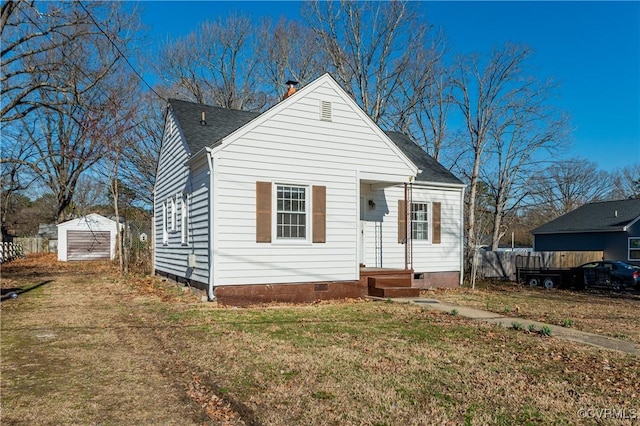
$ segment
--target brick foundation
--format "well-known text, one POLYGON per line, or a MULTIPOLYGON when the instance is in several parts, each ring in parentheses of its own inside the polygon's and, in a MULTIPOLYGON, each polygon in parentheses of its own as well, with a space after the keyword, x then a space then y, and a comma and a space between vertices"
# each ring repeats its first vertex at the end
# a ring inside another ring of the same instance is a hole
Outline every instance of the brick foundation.
POLYGON ((301 283, 271 284, 246 285, 216 286, 214 293, 218 302, 223 305, 240 306, 273 302, 288 303, 308 303, 320 300, 359 298, 366 296, 367 292, 367 287, 358 281, 333 281, 331 282, 301 283))
POLYGON ((412 287, 417 287, 423 289, 445 288, 454 289, 459 287, 460 277, 460 272, 442 272, 428 273, 415 273, 412 283, 412 287))

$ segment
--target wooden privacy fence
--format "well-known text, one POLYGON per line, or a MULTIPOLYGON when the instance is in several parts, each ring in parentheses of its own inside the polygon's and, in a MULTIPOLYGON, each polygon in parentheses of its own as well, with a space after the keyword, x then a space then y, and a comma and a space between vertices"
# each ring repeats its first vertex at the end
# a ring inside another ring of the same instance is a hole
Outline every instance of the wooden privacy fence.
POLYGON ((477 274, 478 278, 492 278, 516 281, 516 257, 518 256, 531 258, 538 257, 540 262, 534 262, 542 268, 567 268, 577 266, 588 262, 602 260, 603 256, 603 251, 576 252, 572 251, 552 252, 529 252, 516 250, 514 251, 481 251, 477 253, 477 259, 478 263, 477 274))
POLYGON ((50 241, 47 239, 39 237, 20 237, 15 239, 15 243, 23 247, 23 254, 42 253, 47 253, 51 251, 50 246, 50 241))
POLYGON ((15 258, 23 256, 22 246, 16 243, 10 242, 2 242, 0 246, 0 263, 3 263, 15 259, 15 258))

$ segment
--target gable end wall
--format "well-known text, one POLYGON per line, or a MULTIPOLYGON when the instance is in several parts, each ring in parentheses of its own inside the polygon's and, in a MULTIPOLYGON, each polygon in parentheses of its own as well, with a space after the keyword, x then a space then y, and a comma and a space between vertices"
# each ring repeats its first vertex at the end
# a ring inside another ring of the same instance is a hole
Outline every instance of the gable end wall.
POLYGON ((175 278, 181 281, 190 280, 201 287, 208 283, 209 271, 209 176, 208 165, 205 159, 189 166, 184 165, 188 158, 188 151, 182 135, 173 118, 173 114, 169 111, 165 127, 154 195, 155 269, 158 273, 175 278), (188 244, 182 245, 182 195, 187 196, 187 216, 188 244), (163 202, 167 202, 167 219, 168 243, 163 245, 163 202), (176 223, 175 230, 171 230, 171 212, 170 201, 173 197, 176 202, 176 223), (189 255, 195 255, 196 267, 189 267, 189 255))

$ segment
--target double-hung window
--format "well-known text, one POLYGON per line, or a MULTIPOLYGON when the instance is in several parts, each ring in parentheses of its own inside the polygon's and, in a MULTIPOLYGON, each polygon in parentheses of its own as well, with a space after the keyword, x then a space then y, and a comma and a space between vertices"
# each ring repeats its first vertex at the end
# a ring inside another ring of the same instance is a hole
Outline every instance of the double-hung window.
POLYGON ((303 186, 283 185, 277 185, 276 196, 276 214, 277 218, 276 229, 276 239, 296 239, 305 240, 307 237, 307 188, 303 186))
POLYGON ((628 255, 628 260, 633 261, 640 261, 640 237, 630 237, 629 239, 628 246, 629 250, 628 255))
POLYGON ((183 193, 181 201, 181 243, 184 245, 188 244, 188 226, 187 195, 183 193))
POLYGON ((162 207, 162 241, 163 245, 167 245, 168 243, 168 238, 167 219, 168 214, 167 209, 168 211, 167 205, 167 201, 164 201, 162 207))
POLYGON ((177 219, 177 207, 176 196, 170 198, 171 214, 171 224, 170 222, 171 230, 172 232, 176 231, 177 223, 176 225, 177 219))
POLYGON ((429 229, 429 211, 430 203, 412 203, 411 220, 411 226, 412 238, 413 240, 428 241, 430 240, 429 229))

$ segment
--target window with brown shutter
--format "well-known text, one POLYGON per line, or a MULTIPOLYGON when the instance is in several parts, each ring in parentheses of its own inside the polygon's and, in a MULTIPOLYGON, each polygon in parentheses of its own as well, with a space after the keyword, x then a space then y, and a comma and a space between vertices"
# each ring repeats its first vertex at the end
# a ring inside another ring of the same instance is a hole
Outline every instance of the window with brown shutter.
POLYGON ((326 186, 312 186, 312 196, 313 208, 312 223, 313 243, 326 243, 326 186))
POLYGON ((272 215, 271 211, 272 205, 272 186, 271 182, 256 182, 256 242, 261 243, 270 243, 271 241, 272 230, 271 221, 272 215))
POLYGON ((406 204, 405 200, 398 200, 398 243, 405 243, 407 235, 406 216, 406 204))
POLYGON ((432 244, 441 244, 441 202, 433 202, 432 205, 432 244))

